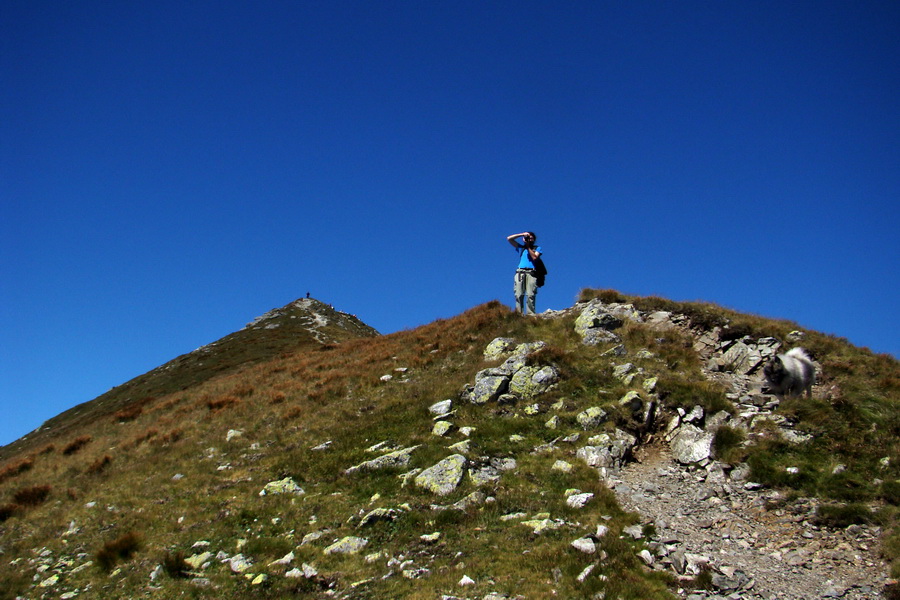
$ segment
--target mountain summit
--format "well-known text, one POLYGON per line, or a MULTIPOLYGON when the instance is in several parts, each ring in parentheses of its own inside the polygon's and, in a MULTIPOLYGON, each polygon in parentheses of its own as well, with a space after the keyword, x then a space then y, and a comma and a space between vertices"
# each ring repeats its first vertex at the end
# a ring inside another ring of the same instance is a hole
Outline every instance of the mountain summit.
POLYGON ((900 551, 900 368, 894 358, 854 347, 840 338, 711 305, 629 296, 610 290, 585 290, 572 308, 523 319, 495 301, 415 329, 384 335, 318 301, 303 299, 271 311, 230 336, 178 358, 52 420, 38 431, 4 449, 0 466, 0 598, 104 599, 145 597, 535 600, 558 598, 653 600, 732 598, 744 600, 897 597, 900 551), (819 375, 810 395, 779 397, 767 389, 762 373, 771 359, 802 343, 819 375))

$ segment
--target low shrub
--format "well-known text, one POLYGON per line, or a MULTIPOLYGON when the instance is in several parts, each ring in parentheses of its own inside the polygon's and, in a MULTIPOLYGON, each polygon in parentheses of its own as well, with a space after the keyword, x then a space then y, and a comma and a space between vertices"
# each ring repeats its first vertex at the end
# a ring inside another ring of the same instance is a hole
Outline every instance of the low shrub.
POLYGON ((4 522, 13 516, 19 511, 20 507, 16 504, 8 503, 9 504, 0 505, 0 523, 4 522))
POLYGON ((105 455, 102 457, 97 459, 87 470, 87 474, 100 474, 110 465, 112 461, 112 457, 109 455, 105 455))
POLYGON ((141 545, 140 538, 136 532, 128 532, 104 544, 102 548, 98 550, 95 556, 98 566, 105 571, 111 571, 119 560, 126 560, 139 550, 141 545))
POLYGON ((15 503, 21 506, 37 506, 46 501, 50 494, 52 488, 48 485, 35 486, 24 488, 19 490, 12 496, 15 503))
POLYGON ((725 462, 732 464, 743 460, 744 454, 742 444, 747 439, 746 434, 742 429, 735 428, 725 425, 718 428, 715 432, 712 446, 716 457, 725 462))
POLYGON ((167 551, 163 557, 162 564, 165 573, 174 579, 186 578, 190 570, 190 566, 185 560, 184 552, 178 551, 174 553, 167 551))
POLYGON ((862 524, 871 523, 873 519, 873 514, 867 506, 859 503, 849 503, 851 504, 831 505, 822 505, 817 509, 815 522, 819 525, 837 528, 843 528, 853 524, 862 524))
POLYGON ((613 289, 594 289, 586 288, 581 290, 576 300, 578 302, 589 302, 595 299, 597 299, 606 304, 619 303, 623 303, 627 301, 625 297, 617 291, 613 289))
POLYGON ((30 458, 13 465, 10 465, 0 470, 0 484, 31 469, 35 462, 30 458))
POLYGON ((883 482, 879 493, 879 497, 888 503, 896 506, 900 506, 900 481, 896 480, 889 480, 883 482))
POLYGON ((75 454, 79 451, 85 446, 92 441, 91 436, 85 435, 77 438, 71 442, 62 450, 62 454, 67 456, 75 454))
POLYGON ((205 406, 212 412, 217 412, 236 405, 242 401, 235 396, 229 395, 225 395, 214 398, 205 398, 205 406))
POLYGON ((143 407, 140 405, 133 405, 124 408, 114 413, 114 421, 122 423, 132 421, 138 418, 143 412, 143 407))

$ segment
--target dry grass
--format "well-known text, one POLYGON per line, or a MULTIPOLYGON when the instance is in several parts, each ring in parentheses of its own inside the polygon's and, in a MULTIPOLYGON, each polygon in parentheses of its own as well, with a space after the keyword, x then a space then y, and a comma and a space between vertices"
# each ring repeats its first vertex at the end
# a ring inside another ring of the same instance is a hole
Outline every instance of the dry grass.
POLYGON ((0 472, 0 484, 32 469, 34 465, 34 461, 32 458, 28 458, 17 463, 4 467, 0 472))
POLYGON ((84 435, 77 438, 68 444, 63 448, 62 453, 67 456, 75 454, 85 447, 86 445, 92 441, 92 437, 88 435, 84 435))

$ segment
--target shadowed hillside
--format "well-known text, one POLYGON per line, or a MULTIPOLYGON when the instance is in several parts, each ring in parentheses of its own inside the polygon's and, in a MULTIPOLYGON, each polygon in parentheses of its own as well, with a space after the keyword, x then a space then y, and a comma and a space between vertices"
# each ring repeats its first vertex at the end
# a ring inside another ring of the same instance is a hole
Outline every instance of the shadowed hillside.
POLYGON ((789 323, 740 314, 713 305, 624 296, 614 291, 585 290, 574 308, 525 320, 494 301, 453 318, 385 336, 317 301, 301 300, 265 315, 240 331, 170 362, 50 421, 42 430, 4 449, 0 467, 0 599, 145 597, 364 598, 667 598, 737 594, 742 598, 821 597, 830 577, 848 600, 877 597, 891 568, 899 575, 900 371, 897 361, 789 323), (622 507, 629 465, 655 454, 672 455, 669 480, 706 486, 680 510, 715 510, 697 536, 672 535, 672 515, 650 519, 622 507), (768 577, 762 565, 725 563, 724 550, 739 542, 758 555, 784 554, 782 515, 800 515, 811 577, 794 581, 768 577), (815 358, 820 374, 811 397, 774 397, 761 379, 764 361, 798 342, 815 358), (751 511, 759 517, 750 536, 725 527, 751 511), (741 507, 734 519, 716 517, 741 507))

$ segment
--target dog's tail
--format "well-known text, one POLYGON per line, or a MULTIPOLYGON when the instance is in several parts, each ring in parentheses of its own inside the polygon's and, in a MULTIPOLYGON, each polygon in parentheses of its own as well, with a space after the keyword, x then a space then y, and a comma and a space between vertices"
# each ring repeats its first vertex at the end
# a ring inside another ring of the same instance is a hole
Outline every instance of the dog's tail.
POLYGON ((809 355, 806 350, 800 347, 792 348, 792 349, 785 353, 785 355, 805 361, 812 362, 812 359, 809 355))

